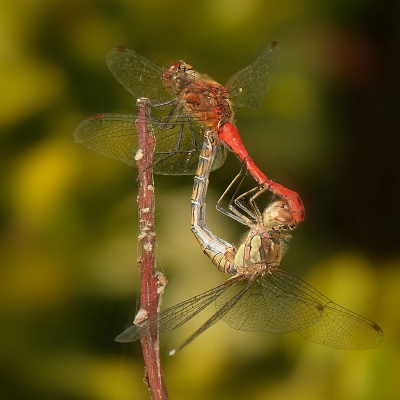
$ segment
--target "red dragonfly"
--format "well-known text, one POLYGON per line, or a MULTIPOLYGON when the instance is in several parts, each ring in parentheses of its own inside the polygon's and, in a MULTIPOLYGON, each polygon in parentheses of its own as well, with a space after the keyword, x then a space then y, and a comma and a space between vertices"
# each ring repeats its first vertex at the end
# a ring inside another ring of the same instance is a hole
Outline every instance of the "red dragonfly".
MULTIPOLYGON (((208 77, 195 71, 192 66, 182 61, 173 62, 164 68, 153 63, 133 51, 121 46, 111 49, 106 58, 107 65, 118 81, 136 98, 145 97, 150 99, 153 107, 169 110, 167 115, 162 117, 149 117, 149 123, 156 139, 156 148, 154 156, 154 172, 160 174, 195 174, 203 136, 206 129, 214 128, 218 139, 234 152, 257 182, 288 202, 293 219, 289 227, 295 228, 304 218, 304 208, 299 195, 270 179, 257 167, 242 143, 239 133, 233 122, 234 109, 239 107, 258 108, 262 103, 275 75, 280 59, 280 49, 275 41, 269 45, 253 63, 233 75, 224 87, 208 77)), ((101 154, 134 166, 135 162, 134 157, 137 150, 137 142, 135 121, 137 116, 128 114, 97 114, 80 123, 74 133, 76 141, 101 154)), ((213 164, 213 169, 219 168, 226 159, 226 148, 220 145, 213 164)))

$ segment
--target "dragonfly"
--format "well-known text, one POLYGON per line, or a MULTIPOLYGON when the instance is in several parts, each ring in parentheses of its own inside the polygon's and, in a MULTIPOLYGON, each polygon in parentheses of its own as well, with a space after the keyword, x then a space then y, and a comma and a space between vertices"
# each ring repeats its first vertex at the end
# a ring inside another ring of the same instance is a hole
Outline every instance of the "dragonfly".
MULTIPOLYGON (((278 43, 272 42, 253 63, 232 75, 224 87, 206 75, 198 73, 191 65, 183 61, 173 62, 163 68, 123 46, 118 46, 110 50, 106 57, 106 64, 119 82, 136 98, 148 98, 155 109, 165 110, 165 116, 148 116, 149 126, 156 140, 153 171, 157 174, 176 175, 195 174, 205 131, 212 129, 216 132, 218 150, 215 155, 212 170, 219 168, 225 161, 228 149, 234 152, 258 183, 286 200, 293 216, 290 228, 294 229, 304 218, 304 206, 298 194, 269 178, 259 169, 245 148, 233 119, 235 109, 240 107, 257 108, 261 105, 277 71, 280 59, 280 49, 278 43)), ((94 115, 81 122, 76 129, 74 135, 76 141, 101 154, 126 163, 131 166, 135 166, 135 155, 138 149, 135 122, 138 116, 129 114, 104 113, 94 115)))
POLYGON ((192 214, 192 229, 204 252, 221 271, 231 274, 231 277, 220 285, 147 318, 143 318, 120 334, 115 340, 119 342, 130 342, 157 331, 161 333, 168 332, 181 326, 191 319, 215 301, 216 312, 185 341, 178 347, 171 351, 171 355, 184 348, 202 333, 221 319, 234 329, 246 331, 265 331, 273 333, 283 333, 295 331, 312 342, 340 349, 369 349, 380 345, 384 334, 377 324, 335 303, 305 282, 279 268, 286 247, 289 234, 282 226, 286 226, 293 217, 285 200, 273 201, 261 214, 255 201, 266 188, 258 187, 237 197, 225 210, 225 214, 249 227, 249 232, 238 248, 213 234, 205 224, 205 205, 204 201, 215 150, 213 143, 213 132, 209 132, 205 137, 191 200, 192 214))

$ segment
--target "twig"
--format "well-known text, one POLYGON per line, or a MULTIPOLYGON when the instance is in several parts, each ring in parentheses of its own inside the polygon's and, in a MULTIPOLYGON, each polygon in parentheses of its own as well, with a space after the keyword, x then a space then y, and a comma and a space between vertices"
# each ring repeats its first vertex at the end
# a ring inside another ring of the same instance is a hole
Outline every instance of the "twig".
MULTIPOLYGON (((147 99, 137 99, 138 117, 136 124, 138 136, 138 151, 135 158, 138 164, 139 176, 138 208, 139 212, 139 239, 142 249, 141 255, 138 259, 138 264, 140 271, 140 309, 135 319, 135 324, 140 325, 140 321, 158 312, 160 297, 164 290, 166 279, 164 275, 155 270, 155 254, 156 236, 154 224, 154 183, 151 165, 155 143, 154 137, 149 133, 148 116, 150 112, 150 105, 147 99)), ((158 334, 156 330, 141 338, 141 342, 146 371, 144 380, 149 388, 152 400, 167 400, 168 398, 160 359, 158 334)))

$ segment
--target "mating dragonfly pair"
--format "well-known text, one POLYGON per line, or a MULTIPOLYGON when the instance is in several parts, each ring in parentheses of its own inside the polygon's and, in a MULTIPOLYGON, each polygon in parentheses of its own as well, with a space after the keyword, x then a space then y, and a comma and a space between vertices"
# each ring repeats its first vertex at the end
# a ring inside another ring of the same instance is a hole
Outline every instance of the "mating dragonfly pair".
MULTIPOLYGON (((148 120, 156 140, 153 170, 159 174, 195 174, 194 186, 191 201, 191 218, 192 230, 204 252, 220 270, 233 276, 222 284, 208 291, 160 312, 129 328, 115 339, 120 342, 131 342, 153 331, 166 332, 178 328, 215 301, 217 312, 171 354, 181 349, 221 318, 235 329, 279 333, 296 331, 311 341, 340 349, 366 349, 376 347, 382 341, 382 331, 378 325, 334 303, 303 281, 279 269, 288 232, 296 227, 304 218, 304 208, 299 195, 265 176, 249 156, 233 123, 234 107, 256 108, 260 106, 273 79, 279 63, 280 53, 278 43, 271 43, 254 62, 231 77, 225 87, 207 77, 196 72, 193 67, 183 61, 174 62, 163 68, 123 47, 116 47, 107 54, 106 62, 111 71, 124 87, 137 98, 144 97, 149 98, 153 107, 169 111, 165 117, 148 116, 148 120), (217 206, 220 211, 250 228, 248 235, 238 248, 213 234, 207 227, 205 221, 205 200, 210 172, 222 165, 226 157, 226 147, 234 152, 258 184, 256 188, 233 199, 227 208, 222 207, 221 200, 230 188, 224 193, 217 206), (256 200, 265 190, 280 198, 270 204, 261 214, 256 204, 256 200)), ((136 115, 97 114, 82 122, 75 131, 76 141, 99 153, 135 166, 134 157, 137 151, 136 115)))

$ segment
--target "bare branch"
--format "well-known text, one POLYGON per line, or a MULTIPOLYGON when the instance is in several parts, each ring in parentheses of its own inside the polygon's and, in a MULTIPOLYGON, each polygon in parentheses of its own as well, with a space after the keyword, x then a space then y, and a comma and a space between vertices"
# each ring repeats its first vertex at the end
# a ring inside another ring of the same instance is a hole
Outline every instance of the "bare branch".
MULTIPOLYGON (((140 309, 135 320, 136 324, 140 325, 140 319, 148 317, 157 313, 159 308, 160 298, 167 281, 163 274, 155 271, 155 254, 156 236, 154 222, 154 212, 155 208, 154 195, 154 180, 151 166, 153 153, 156 141, 149 131, 148 118, 150 111, 150 105, 148 99, 137 99, 138 117, 136 124, 138 135, 138 151, 135 158, 138 164, 139 176, 138 208, 139 212, 139 239, 142 249, 141 255, 138 259, 138 264, 140 271, 140 309)), ((168 398, 160 359, 158 334, 156 328, 154 331, 142 337, 141 342, 146 370, 145 381, 150 391, 152 400, 167 400, 168 398)))

